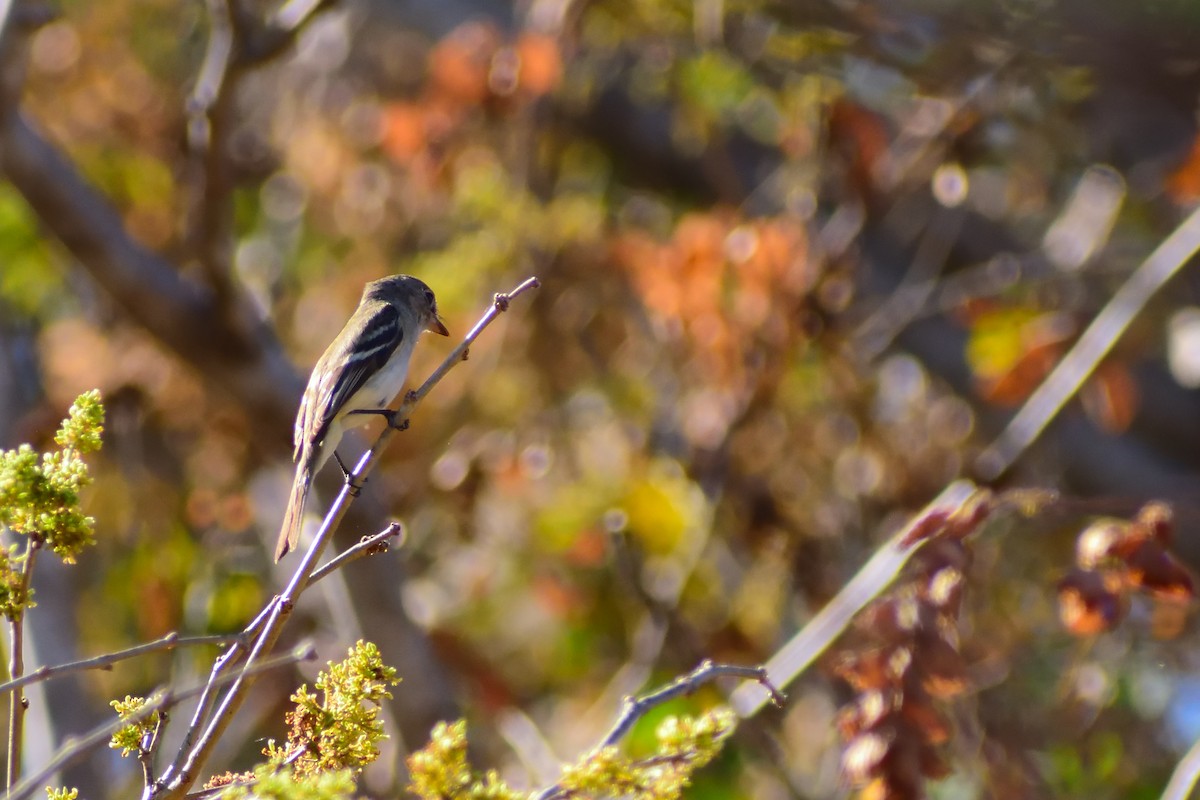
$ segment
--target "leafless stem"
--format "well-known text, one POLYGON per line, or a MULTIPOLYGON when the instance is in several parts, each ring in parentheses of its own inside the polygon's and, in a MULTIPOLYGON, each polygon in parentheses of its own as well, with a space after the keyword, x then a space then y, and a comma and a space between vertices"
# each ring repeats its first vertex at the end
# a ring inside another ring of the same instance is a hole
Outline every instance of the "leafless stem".
POLYGON ((15 679, 0 683, 0 694, 10 693, 27 685, 59 677, 76 672, 97 669, 107 670, 118 662, 146 654, 166 650, 171 650, 177 647, 215 644, 219 645, 236 642, 241 639, 241 635, 221 635, 181 637, 176 633, 171 633, 156 640, 126 649, 88 659, 51 666, 43 666, 30 673, 15 679))
MULTIPOLYGON (((49 778, 93 749, 104 744, 118 730, 127 725, 137 723, 157 712, 166 710, 203 692, 207 686, 197 686, 181 691, 166 690, 150 700, 136 713, 124 719, 118 719, 97 727, 80 738, 70 739, 40 771, 27 777, 11 789, 5 800, 20 800, 42 790, 49 778)), ((315 658, 315 649, 311 643, 307 643, 288 653, 265 660, 252 667, 248 666, 237 674, 224 677, 223 682, 231 682, 252 671, 256 674, 315 658)))
POLYGON ((169 713, 164 708, 159 715, 153 731, 139 745, 138 759, 143 773, 143 787, 148 790, 154 781, 153 768, 153 756, 162 732, 169 718, 169 713))
POLYGON ((1193 795, 1193 791, 1200 777, 1200 740, 1197 740, 1179 762, 1161 796, 1161 800, 1186 800, 1193 795))
POLYGON ((354 561, 373 554, 386 551, 389 546, 389 540, 395 538, 402 543, 405 537, 405 532, 402 524, 398 522, 392 522, 384 531, 364 538, 353 546, 344 551, 312 573, 308 580, 309 587, 335 571, 354 561))
MULTIPOLYGON (((204 719, 199 709, 193 721, 196 729, 203 726, 203 733, 194 739, 192 730, 159 785, 163 788, 150 796, 158 800, 182 798, 194 782, 198 772, 243 701, 253 673, 248 670, 271 651, 299 597, 311 581, 315 566, 331 536, 353 501, 355 492, 351 487, 362 484, 395 430, 391 425, 385 427, 373 445, 362 457, 334 502, 284 590, 264 611, 266 617, 246 659, 246 667, 233 682, 208 720, 204 719)), ((496 317, 507 309, 511 300, 540 284, 531 276, 508 294, 495 294, 492 305, 456 348, 417 390, 408 394, 396 413, 396 419, 404 419, 461 359, 471 344, 496 317)), ((214 667, 209 684, 218 680, 236 655, 234 646, 214 667)), ((206 689, 200 703, 215 700, 215 693, 206 689)))
MULTIPOLYGON (((973 482, 962 480, 953 483, 878 549, 872 557, 832 600, 767 662, 765 668, 770 684, 784 689, 836 640, 861 610, 887 587, 924 540, 917 535, 930 520, 941 514, 952 515, 955 511, 966 507, 979 491, 973 482)), ((758 712, 771 696, 761 685, 743 684, 732 695, 732 706, 744 719, 758 712)))
POLYGON ((650 710, 674 698, 693 693, 699 686, 721 677, 736 677, 754 681, 762 687, 776 705, 782 706, 785 696, 770 682, 765 668, 717 663, 706 659, 692 672, 657 690, 643 696, 627 698, 619 718, 599 744, 598 748, 613 746, 624 737, 636 722, 650 710))
MULTIPOLYGON (((7 754, 8 759, 6 785, 10 791, 20 776, 24 721, 28 702, 23 692, 19 691, 10 699, 9 732, 7 754)), ((9 676, 14 679, 19 679, 24 673, 23 651, 24 647, 24 608, 10 622, 9 676)), ((28 597, 29 588, 36 554, 40 549, 41 538, 31 534, 27 539, 25 555, 22 564, 18 597, 28 597)))
POLYGON ((1030 397, 1002 433, 979 457, 975 467, 985 478, 994 478, 1007 470, 1027 447, 1032 444, 1109 352, 1150 299, 1200 250, 1200 209, 1196 209, 1161 243, 1118 290, 1052 372, 1030 397))
POLYGON ((267 604, 254 620, 246 626, 230 647, 216 659, 204 690, 201 695, 189 725, 185 732, 175 761, 167 769, 160 780, 163 784, 167 783, 185 753, 189 752, 207 720, 216 701, 218 687, 223 685, 222 676, 240 661, 272 612, 276 599, 267 604))
MULTIPOLYGON (((782 706, 784 699, 783 694, 769 681, 766 668, 716 663, 706 659, 692 672, 659 689, 638 697, 627 697, 617 721, 594 749, 598 750, 613 746, 623 738, 636 723, 650 710, 672 699, 692 693, 702 685, 722 677, 736 677, 755 681, 775 704, 782 706)), ((549 800, 561 796, 562 788, 556 783, 539 793, 536 800, 549 800)))

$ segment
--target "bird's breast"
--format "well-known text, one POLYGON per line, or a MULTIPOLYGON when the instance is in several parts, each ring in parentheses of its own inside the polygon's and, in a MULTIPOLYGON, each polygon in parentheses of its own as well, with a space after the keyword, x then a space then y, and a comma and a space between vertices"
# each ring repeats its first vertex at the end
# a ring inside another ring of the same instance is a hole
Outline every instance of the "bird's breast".
MULTIPOLYGON (((345 410, 369 410, 386 408, 403 388, 407 375, 412 348, 402 345, 382 368, 370 377, 363 385, 346 403, 345 410)), ((370 415, 353 415, 345 421, 354 425, 364 424, 370 419, 370 415)))

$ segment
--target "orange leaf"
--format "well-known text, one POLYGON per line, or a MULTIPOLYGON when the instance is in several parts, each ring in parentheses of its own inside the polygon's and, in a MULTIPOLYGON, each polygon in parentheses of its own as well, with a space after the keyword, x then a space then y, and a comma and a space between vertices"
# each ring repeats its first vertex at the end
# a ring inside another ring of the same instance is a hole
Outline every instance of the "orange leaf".
POLYGON ((393 103, 384 110, 382 149, 397 163, 406 163, 410 161, 426 147, 427 139, 424 115, 418 106, 408 103, 393 103))
POLYGON ((1167 552, 1157 542, 1146 541, 1128 558, 1128 576, 1131 583, 1150 594, 1157 599, 1171 602, 1188 603, 1194 596, 1193 582, 1187 571, 1167 552))
POLYGON ((1076 569, 1060 582, 1058 588, 1059 610, 1060 619, 1069 632, 1077 636, 1091 635, 1112 629, 1124 614, 1124 597, 1111 590, 1101 574, 1097 572, 1076 569))
POLYGON ((1128 371, 1122 364, 1107 364, 1101 366, 1092 378, 1084 386, 1081 392, 1081 399, 1085 412, 1104 431, 1111 434, 1120 433, 1128 428, 1137 409, 1138 395, 1135 383, 1128 371))
POLYGON ((500 36, 494 26, 473 20, 459 26, 435 46, 429 57, 430 79, 433 91, 462 105, 473 106, 481 103, 488 95, 488 80, 492 57, 500 42, 500 36))
POLYGON ((553 37, 538 33, 526 32, 517 40, 516 49, 520 64, 520 85, 526 92, 535 97, 539 97, 552 91, 559 86, 562 76, 562 60, 557 40, 553 37))
POLYGON ((1166 193, 1178 204, 1188 204, 1200 199, 1200 135, 1193 140, 1192 147, 1185 159, 1167 178, 1165 183, 1166 193))

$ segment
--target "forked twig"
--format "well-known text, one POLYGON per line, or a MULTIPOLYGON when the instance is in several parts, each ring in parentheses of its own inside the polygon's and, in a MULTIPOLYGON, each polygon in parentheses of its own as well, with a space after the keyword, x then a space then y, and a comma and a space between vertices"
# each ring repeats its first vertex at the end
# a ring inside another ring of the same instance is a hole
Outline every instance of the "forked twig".
MULTIPOLYGON (((598 751, 616 745, 646 713, 672 699, 694 693, 701 685, 723 677, 735 677, 755 681, 776 705, 782 706, 785 696, 769 681, 766 668, 717 663, 706 659, 696 669, 661 688, 637 697, 627 697, 616 722, 594 749, 598 751)), ((556 783, 538 794, 536 800, 552 800, 562 794, 562 787, 556 783)))

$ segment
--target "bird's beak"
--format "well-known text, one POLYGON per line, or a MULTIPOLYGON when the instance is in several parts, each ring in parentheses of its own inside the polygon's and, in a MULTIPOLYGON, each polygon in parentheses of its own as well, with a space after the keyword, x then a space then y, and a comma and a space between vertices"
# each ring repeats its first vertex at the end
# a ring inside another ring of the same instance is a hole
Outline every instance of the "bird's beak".
POLYGON ((450 336, 449 332, 440 316, 435 314, 432 323, 427 329, 428 330, 443 336, 450 336))

